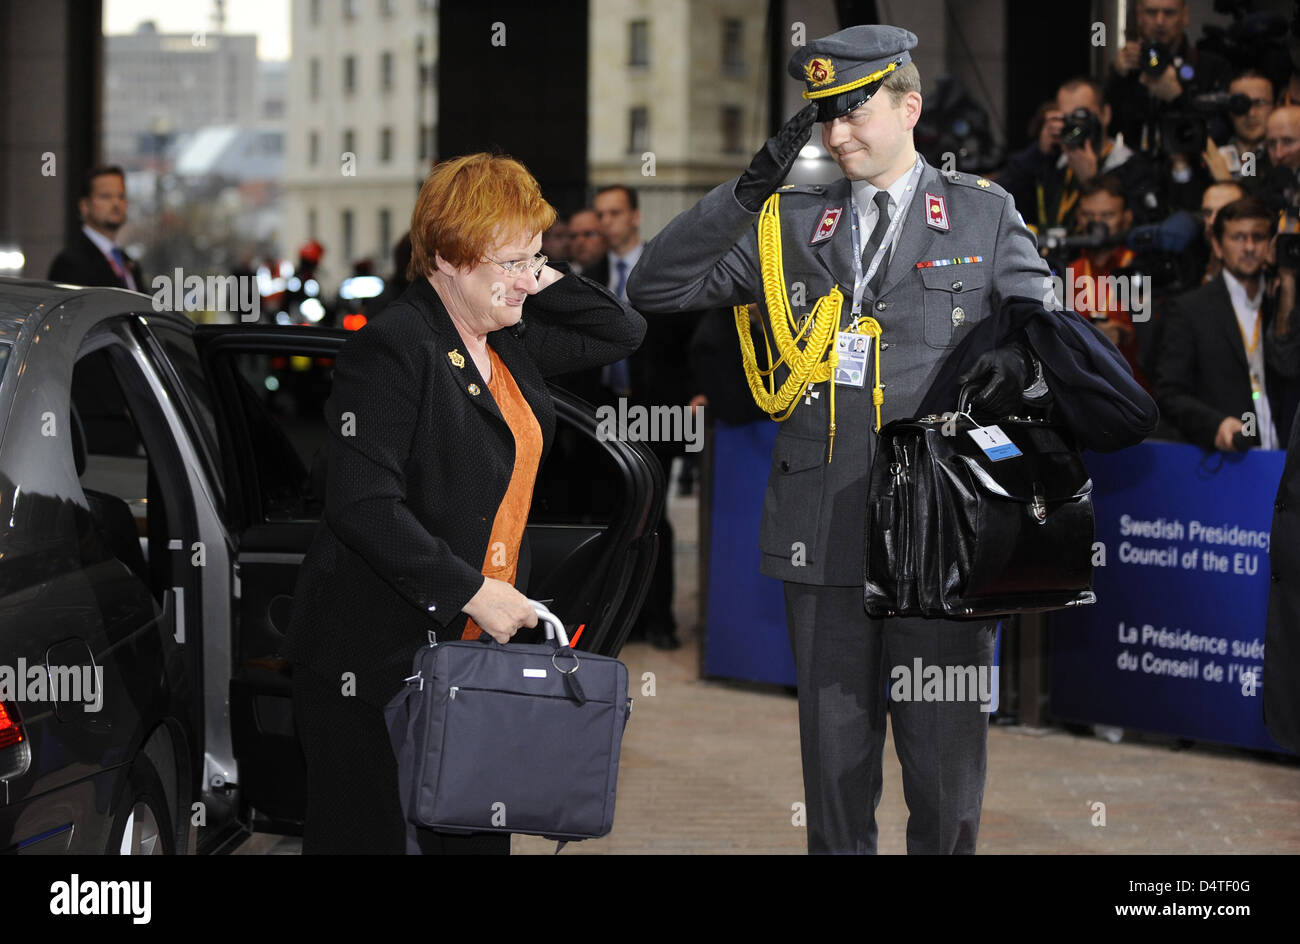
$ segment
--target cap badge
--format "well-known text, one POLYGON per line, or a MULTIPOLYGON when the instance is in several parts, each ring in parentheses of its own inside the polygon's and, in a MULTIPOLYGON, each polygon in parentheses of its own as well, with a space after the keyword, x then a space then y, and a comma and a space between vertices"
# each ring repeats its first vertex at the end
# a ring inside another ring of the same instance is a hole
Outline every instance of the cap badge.
POLYGON ((807 81, 814 87, 821 87, 832 83, 835 79, 835 72, 833 61, 828 57, 817 57, 808 61, 805 66, 807 81))
POLYGON ((950 226, 946 208, 945 196, 932 194, 928 192, 925 194, 926 200, 926 217, 927 225, 938 230, 948 231, 950 226))
POLYGON ((810 241, 811 246, 831 238, 836 230, 843 211, 843 207, 835 207, 826 209, 810 241))

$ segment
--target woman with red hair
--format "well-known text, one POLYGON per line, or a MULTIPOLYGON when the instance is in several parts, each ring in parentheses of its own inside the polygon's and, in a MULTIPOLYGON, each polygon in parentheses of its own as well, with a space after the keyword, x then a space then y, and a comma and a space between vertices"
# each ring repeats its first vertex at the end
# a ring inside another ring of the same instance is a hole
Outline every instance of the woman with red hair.
MULTIPOLYGON (((502 643, 537 620, 524 594, 516 589, 533 484, 555 430, 554 405, 543 377, 616 362, 638 348, 646 322, 601 285, 547 265, 539 251, 542 235, 557 215, 523 165, 507 157, 476 153, 438 164, 422 186, 411 221, 411 287, 343 346, 336 361, 332 394, 324 407, 329 435, 324 516, 300 572, 284 655, 294 663, 294 711, 307 765, 308 797, 303 853, 402 853, 407 829, 398 797, 397 768, 383 720, 383 706, 398 692, 430 630, 441 639, 490 637, 502 643)), ((447 835, 419 828, 419 844, 424 853, 509 852, 508 834, 447 835)))

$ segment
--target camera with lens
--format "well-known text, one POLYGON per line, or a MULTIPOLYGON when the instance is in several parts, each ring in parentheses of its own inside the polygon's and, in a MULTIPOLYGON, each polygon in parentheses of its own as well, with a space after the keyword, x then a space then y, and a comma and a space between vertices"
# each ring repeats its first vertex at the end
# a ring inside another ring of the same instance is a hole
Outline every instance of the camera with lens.
POLYGON ((1275 253, 1275 263, 1278 269, 1285 269, 1300 273, 1300 217, 1294 207, 1286 207, 1281 215, 1276 238, 1275 253))
POLYGON ((1169 154, 1180 154, 1192 157, 1199 155, 1205 150, 1209 134, 1206 119, 1201 115, 1188 111, 1176 111, 1164 115, 1160 122, 1160 137, 1162 150, 1169 154))
POLYGON ((1172 52, 1166 45, 1159 43, 1147 43, 1142 46, 1140 60, 1140 68, 1143 73, 1154 78, 1159 77, 1172 62, 1172 52))
POLYGON ((1088 141, 1092 142, 1094 152, 1100 152, 1103 131, 1100 119, 1091 111, 1086 108, 1078 108, 1065 116, 1060 136, 1062 146, 1067 149, 1083 149, 1088 141))

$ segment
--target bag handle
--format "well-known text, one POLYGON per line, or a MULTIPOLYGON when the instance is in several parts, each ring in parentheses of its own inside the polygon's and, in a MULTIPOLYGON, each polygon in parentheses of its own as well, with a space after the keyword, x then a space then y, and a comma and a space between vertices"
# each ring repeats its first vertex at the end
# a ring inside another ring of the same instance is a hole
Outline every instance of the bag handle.
POLYGON ((555 639, 561 648, 569 647, 570 643, 565 629, 562 622, 543 604, 537 601, 529 600, 539 619, 545 626, 547 640, 555 639))

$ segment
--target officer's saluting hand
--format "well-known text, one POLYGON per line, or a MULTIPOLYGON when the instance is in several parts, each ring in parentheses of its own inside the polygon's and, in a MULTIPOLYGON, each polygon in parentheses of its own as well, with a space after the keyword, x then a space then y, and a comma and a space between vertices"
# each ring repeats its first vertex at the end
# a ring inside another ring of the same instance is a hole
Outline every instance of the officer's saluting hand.
POLYGON ((752 213, 759 212, 767 198, 775 191, 788 174, 803 147, 807 142, 818 111, 817 104, 809 104, 787 121, 777 134, 771 137, 755 155, 749 166, 737 182, 734 193, 738 202, 752 213))

